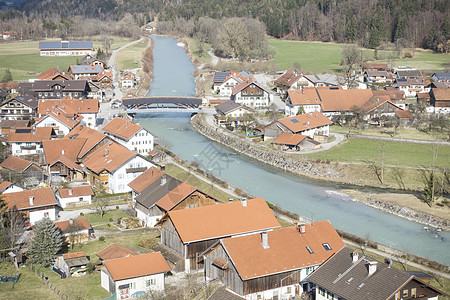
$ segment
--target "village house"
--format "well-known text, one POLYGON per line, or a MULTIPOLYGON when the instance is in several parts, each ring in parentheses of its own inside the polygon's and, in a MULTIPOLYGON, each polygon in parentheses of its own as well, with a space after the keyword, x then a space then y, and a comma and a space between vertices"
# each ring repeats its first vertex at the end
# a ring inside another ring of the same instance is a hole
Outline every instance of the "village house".
POLYGON ((220 239, 271 230, 280 227, 279 223, 262 197, 255 199, 243 199, 240 201, 214 205, 210 205, 193 208, 169 211, 155 226, 159 226, 161 231, 161 243, 180 255, 185 259, 185 271, 188 272, 202 268, 203 258, 200 254, 213 245, 220 239))
POLYGON ((373 91, 373 95, 376 96, 389 96, 390 100, 390 102, 394 104, 402 109, 406 109, 406 97, 404 91, 396 89, 389 89, 385 90, 373 91))
POLYGON ((8 137, 7 142, 11 147, 12 155, 18 156, 35 154, 42 153, 43 149, 42 142, 45 140, 49 140, 55 135, 54 131, 52 127, 40 127, 36 128, 28 127, 22 128, 16 128, 12 133, 11 131, 8 137))
POLYGON ((46 181, 48 176, 41 167, 34 163, 30 161, 14 156, 8 156, 0 165, 0 169, 6 178, 5 179, 13 178, 18 175, 22 181, 29 179, 38 183, 42 183, 46 181))
POLYGON ((154 167, 152 167, 128 184, 133 190, 134 195, 133 200, 137 218, 141 220, 144 226, 152 227, 168 212, 174 210, 198 207, 220 203, 219 201, 194 187, 171 176, 167 175, 164 171, 161 171, 154 167))
POLYGON ((30 123, 30 121, 28 120, 4 120, 0 121, 0 132, 2 136, 8 136, 10 131, 14 131, 16 127, 28 127, 30 123))
POLYGON ((73 80, 73 78, 68 74, 57 69, 53 67, 52 67, 39 74, 37 78, 39 80, 73 80))
POLYGON ((295 151, 300 151, 316 149, 320 148, 320 142, 314 140, 304 135, 300 134, 285 133, 281 133, 278 137, 274 139, 271 143, 278 146, 279 150, 286 151, 290 150, 295 151))
POLYGON ((385 95, 376 96, 372 96, 367 102, 360 107, 357 112, 363 119, 373 124, 383 125, 385 120, 389 117, 394 117, 397 110, 402 110, 401 108, 391 102, 389 96, 385 95))
POLYGON ((55 222, 55 226, 61 233, 64 243, 71 245, 83 243, 88 242, 93 232, 93 230, 91 226, 85 217, 79 217, 81 218, 72 219, 64 221, 55 222))
POLYGON ((290 299, 310 290, 309 286, 305 279, 317 268, 345 246, 343 242, 328 220, 309 224, 289 227, 231 238, 221 239, 216 245, 205 251, 204 255, 206 280, 217 280, 236 293, 249 300, 266 299, 290 299))
POLYGON ((422 93, 417 93, 416 99, 417 97, 417 103, 424 103, 428 109, 431 105, 430 103, 431 97, 430 99, 430 94, 429 92, 426 92, 422 93))
POLYGON ((31 190, 25 190, 18 192, 9 193, 5 194, 3 199, 7 204, 9 210, 16 210, 23 213, 27 225, 33 225, 40 221, 47 216, 51 220, 55 220, 61 208, 50 187, 43 188, 31 190))
POLYGON ((78 115, 82 117, 81 122, 91 128, 95 129, 97 117, 97 114, 99 110, 99 103, 98 99, 75 99, 69 96, 67 96, 61 99, 50 100, 42 99, 39 103, 37 111, 38 117, 42 117, 50 113, 56 109, 60 109, 63 114, 68 117, 72 117, 78 115))
POLYGON ((4 194, 8 193, 17 192, 23 191, 23 188, 12 183, 4 180, 3 179, 0 183, 0 194, 4 194))
POLYGON ((363 72, 367 71, 368 70, 387 71, 390 72, 391 70, 386 63, 363 63, 362 68, 363 72))
POLYGON ((82 99, 87 98, 90 92, 90 88, 87 80, 40 80, 32 83, 28 90, 23 92, 32 94, 35 97, 39 99, 60 99, 69 96, 76 99, 82 99))
POLYGON ((80 56, 88 54, 93 54, 94 49, 92 41, 39 41, 40 56, 80 56))
POLYGON ((289 116, 293 116, 298 114, 299 112, 310 113, 315 111, 319 112, 322 110, 321 105, 322 101, 318 93, 318 89, 314 87, 305 87, 300 90, 289 90, 286 101, 285 114, 289 116))
POLYGON ((445 295, 441 291, 433 287, 415 276, 396 269, 389 264, 380 262, 367 255, 351 249, 347 247, 344 247, 321 266, 308 276, 307 280, 316 287, 312 290, 316 300, 338 299, 349 300, 371 299, 375 300, 389 300, 412 299, 418 298, 422 299, 437 300, 438 296, 445 295))
POLYGON ((3 31, 2 34, 2 39, 5 40, 15 40, 19 38, 19 33, 18 35, 17 31, 3 31))
POLYGON ((68 69, 68 73, 76 80, 87 79, 91 79, 94 77, 98 76, 103 70, 101 66, 99 65, 94 65, 96 66, 90 65, 70 65, 68 69))
POLYGON ((91 186, 78 186, 76 187, 62 188, 57 190, 56 195, 61 207, 64 208, 72 206, 85 205, 92 204, 92 197, 94 196, 94 192, 91 186))
POLYGON ((36 115, 36 111, 38 104, 38 100, 33 97, 25 96, 17 96, 10 99, 0 104, 0 120, 29 120, 33 119, 36 115))
POLYGON ((430 103, 433 108, 433 112, 436 113, 449 114, 450 112, 450 89, 446 89, 432 88, 430 94, 430 103))
POLYGON ((5 90, 10 93, 14 93, 18 92, 19 86, 20 86, 19 82, 15 81, 11 81, 9 82, 0 82, 0 89, 1 87, 4 91, 5 90))
POLYGON ((345 89, 347 88, 344 84, 344 78, 341 77, 333 74, 326 73, 324 74, 304 75, 304 78, 309 82, 307 86, 310 87, 312 86, 317 87, 336 86, 334 87, 343 86, 341 87, 345 89))
POLYGON ((131 89, 135 87, 136 79, 136 77, 134 73, 127 71, 125 72, 123 72, 120 77, 120 86, 123 88, 127 89, 131 89))
POLYGON ((264 86, 258 83, 251 77, 250 77, 243 82, 235 86, 232 91, 231 97, 230 99, 237 103, 253 108, 259 108, 268 107, 272 102, 272 98, 273 96, 269 90, 264 86))
MULTIPOLYGON (((226 73, 224 74, 229 73, 222 82, 215 82, 215 84, 213 84, 213 93, 214 93, 221 96, 226 96, 230 97, 235 86, 243 82, 249 78, 250 76, 249 74, 243 71, 241 72, 223 72, 226 73)), ((216 71, 215 74, 217 73, 217 76, 214 75, 213 80, 217 80, 221 76, 216 71)))
POLYGON ((246 114, 250 114, 254 113, 254 110, 250 108, 240 104, 236 103, 231 100, 222 103, 215 106, 216 113, 218 113, 214 115, 215 121, 218 125, 224 125, 228 124, 227 120, 232 120, 230 125, 234 127, 240 125, 242 117, 246 114))
POLYGON ((153 150, 154 146, 154 135, 144 128, 135 123, 131 122, 125 118, 116 117, 102 128, 103 132, 112 139, 124 146, 128 149, 144 155, 153 150))
POLYGON ((51 127, 59 137, 61 137, 67 134, 77 125, 82 121, 83 117, 77 114, 69 114, 64 110, 59 107, 49 113, 45 115, 33 125, 37 128, 42 128, 51 127))
POLYGON ((107 247, 98 253, 96 254, 102 262, 103 261, 126 257, 135 256, 139 254, 137 253, 131 249, 128 248, 117 244, 112 244, 107 247))
POLYGON ((94 77, 90 79, 97 83, 102 88, 113 85, 113 74, 110 72, 102 71, 95 77, 94 77))
POLYGON ((89 264, 89 260, 86 256, 85 251, 78 251, 76 252, 66 253, 58 257, 55 262, 53 269, 56 273, 60 274, 61 278, 72 277, 79 277, 85 275, 87 270, 87 265, 89 264))
POLYGON ((116 299, 127 299, 147 295, 148 290, 155 291, 164 291, 165 277, 165 273, 172 271, 160 252, 150 253, 107 260, 103 262, 105 268, 101 270, 101 286, 110 293, 116 295, 116 299))
POLYGON ((404 91, 406 97, 416 97, 417 93, 428 92, 430 91, 430 83, 428 80, 422 79, 413 79, 409 78, 407 79, 397 79, 396 83, 396 87, 400 90, 404 91))
POLYGON ((277 138, 283 133, 296 134, 300 134, 308 137, 317 141, 322 142, 326 140, 329 134, 329 127, 333 122, 325 116, 319 112, 312 112, 291 117, 283 118, 276 121, 268 125, 264 129, 264 140, 267 140, 269 138, 277 138))
POLYGON ((413 114, 408 110, 396 110, 395 113, 396 118, 400 121, 401 124, 406 125, 410 125, 412 122, 413 118, 413 114))
POLYGON ((81 66, 82 65, 90 65, 94 66, 99 65, 102 69, 106 69, 108 68, 106 64, 103 60, 98 59, 95 57, 89 54, 84 55, 80 61, 81 66))
POLYGON ((386 71, 372 70, 366 70, 364 74, 364 78, 366 82, 373 83, 392 83, 394 79, 393 76, 386 71))
POLYGON ((119 144, 110 141, 109 143, 105 144, 88 156, 86 161, 82 162, 88 171, 88 180, 92 186, 99 186, 104 188, 107 193, 122 193, 131 191, 128 185, 132 180, 154 165, 145 157, 130 150, 119 144))
POLYGON ((277 79, 276 79, 274 83, 278 93, 285 95, 287 90, 296 90, 309 86, 313 86, 313 83, 312 83, 305 78, 303 77, 303 73, 296 72, 286 71, 282 76, 277 79))
POLYGON ((450 72, 437 72, 433 74, 431 78, 435 81, 438 82, 450 82, 450 72))
POLYGON ((397 80, 402 79, 419 79, 423 77, 423 75, 421 71, 420 70, 408 69, 397 69, 396 73, 397 79, 397 80))

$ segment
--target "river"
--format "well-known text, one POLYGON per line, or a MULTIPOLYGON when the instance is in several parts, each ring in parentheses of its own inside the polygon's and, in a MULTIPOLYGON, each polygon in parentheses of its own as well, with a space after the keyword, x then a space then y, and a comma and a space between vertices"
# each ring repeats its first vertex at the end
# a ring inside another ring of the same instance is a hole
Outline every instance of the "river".
MULTIPOLYGON (((431 233, 422 230, 423 225, 396 216, 368 206, 337 193, 336 185, 292 175, 258 162, 245 156, 241 156, 225 147, 206 138, 195 131, 189 123, 190 114, 180 113, 156 113, 152 114, 137 114, 136 121, 142 126, 171 143, 170 150, 185 160, 199 162, 202 167, 232 185, 240 188, 257 197, 263 197, 269 202, 314 220, 329 220, 335 228, 360 236, 368 236, 373 240, 413 254, 425 257, 449 265, 450 261, 450 232, 431 233)), ((152 36, 155 42, 154 51, 154 78, 149 96, 195 96, 195 85, 192 73, 194 67, 186 55, 184 49, 177 45, 177 40, 168 37, 152 36)))

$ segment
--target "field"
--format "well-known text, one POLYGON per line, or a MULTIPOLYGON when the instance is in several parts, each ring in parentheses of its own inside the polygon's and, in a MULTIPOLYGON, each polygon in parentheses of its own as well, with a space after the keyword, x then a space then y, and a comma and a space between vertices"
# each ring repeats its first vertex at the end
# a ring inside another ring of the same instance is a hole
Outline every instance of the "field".
POLYGON ((190 38, 186 38, 191 53, 194 59, 195 59, 201 63, 207 62, 211 60, 211 56, 207 53, 211 49, 211 45, 207 43, 205 43, 203 47, 204 49, 203 56, 200 56, 198 51, 199 47, 198 48, 199 43, 198 40, 190 38))
MULTIPOLYGON (((283 70, 290 68, 294 68, 294 63, 298 64, 301 71, 318 73, 325 72, 339 72, 340 69, 341 51, 343 44, 317 42, 295 41, 291 41, 272 39, 267 40, 276 53, 274 59, 279 69, 283 70)), ((414 57, 410 59, 398 59, 393 61, 396 66, 404 66, 406 65, 420 69, 427 70, 443 70, 446 63, 450 63, 450 55, 446 54, 438 54, 423 50, 416 50, 414 57)), ((364 49, 364 55, 366 60, 374 60, 374 50, 364 49)), ((378 51, 378 55, 381 60, 378 62, 387 62, 388 51, 378 51)))
MULTIPOLYGON (((0 79, 3 78, 6 68, 9 68, 12 74, 14 80, 26 80, 30 78, 36 78, 37 75, 51 67, 54 67, 63 71, 68 69, 69 65, 76 64, 78 59, 82 56, 74 57, 41 57, 39 54, 38 41, 22 41, 24 42, 4 43, 0 44, 0 79)), ((130 41, 129 39, 120 37, 111 37, 113 41, 111 49, 116 49, 124 45, 130 41)), ((93 38, 95 48, 101 47, 103 48, 101 36, 93 38)))
POLYGON ((127 70, 132 69, 141 68, 141 58, 144 51, 148 46, 149 40, 144 38, 143 40, 124 49, 117 53, 116 60, 116 66, 118 70, 127 70))

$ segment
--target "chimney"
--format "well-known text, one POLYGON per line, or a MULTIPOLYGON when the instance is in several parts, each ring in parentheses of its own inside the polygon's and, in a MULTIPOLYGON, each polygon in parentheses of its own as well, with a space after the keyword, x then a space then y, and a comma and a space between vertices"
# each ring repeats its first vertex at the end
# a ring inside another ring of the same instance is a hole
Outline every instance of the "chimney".
POLYGON ((64 149, 62 149, 61 154, 64 155, 65 153, 64 149))
POLYGON ((302 92, 302 94, 305 94, 305 91, 303 87, 302 92))
POLYGON ((377 270, 377 266, 378 262, 376 261, 370 261, 372 262, 368 262, 368 274, 369 276, 373 275, 376 271, 377 270))
POLYGON ((84 125, 82 123, 80 126, 80 130, 84 128, 84 125))
POLYGON ((353 253, 352 251, 352 261, 354 262, 358 261, 359 254, 358 251, 354 251, 353 253))
POLYGON ((165 165, 161 165, 160 168, 161 171, 164 172, 165 172, 165 165))
POLYGON ((34 196, 29 196, 29 202, 30 206, 34 205, 34 196))
POLYGON ((69 224, 72 225, 73 225, 74 221, 72 218, 69 220, 69 224))
POLYGON ((228 201, 230 203, 234 201, 234 199, 233 198, 229 198, 228 201))
POLYGON ((108 149, 104 149, 104 157, 106 157, 107 156, 109 152, 108 149))
POLYGON ((241 198, 241 203, 243 207, 246 207, 247 205, 247 198, 241 198))
POLYGON ((300 234, 302 234, 306 232, 306 227, 303 223, 303 225, 298 225, 298 229, 300 234))
POLYGON ((73 193, 72 189, 69 189, 68 192, 69 195, 71 196, 73 193))
POLYGON ((165 185, 167 181, 166 176, 165 174, 161 176, 161 186, 165 185))
POLYGON ((268 232, 261 232, 261 243, 264 249, 266 249, 270 248, 269 244, 268 243, 268 232))

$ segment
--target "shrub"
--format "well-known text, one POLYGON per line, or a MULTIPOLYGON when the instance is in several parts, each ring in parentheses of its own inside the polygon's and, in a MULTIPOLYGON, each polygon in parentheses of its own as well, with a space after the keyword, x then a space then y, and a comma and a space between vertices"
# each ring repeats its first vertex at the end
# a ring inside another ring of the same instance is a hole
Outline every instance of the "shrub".
POLYGON ((142 239, 139 244, 139 246, 144 247, 142 248, 152 249, 156 248, 158 246, 158 242, 156 238, 148 238, 146 239, 142 239))
POLYGON ((100 242, 104 243, 105 241, 105 237, 104 236, 100 236, 99 239, 100 242))

